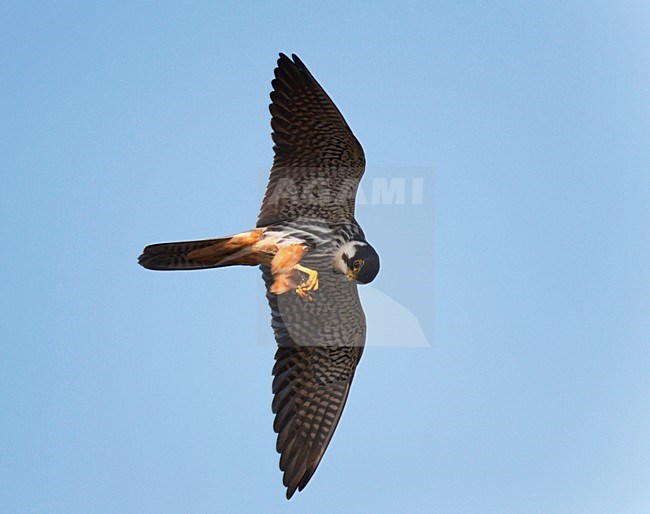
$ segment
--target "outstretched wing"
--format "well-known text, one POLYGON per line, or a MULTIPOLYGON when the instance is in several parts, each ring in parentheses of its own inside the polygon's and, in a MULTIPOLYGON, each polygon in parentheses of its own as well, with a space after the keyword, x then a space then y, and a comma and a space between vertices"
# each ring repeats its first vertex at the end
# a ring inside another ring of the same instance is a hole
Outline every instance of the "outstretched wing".
POLYGON ((272 410, 275 414, 274 429, 278 435, 276 448, 280 455, 280 469, 284 472, 283 482, 287 489, 287 498, 291 498, 295 491, 303 489, 317 468, 330 441, 341 416, 355 371, 363 350, 366 329, 365 318, 355 285, 339 274, 331 273, 319 273, 320 288, 311 301, 305 301, 293 292, 277 295, 268 292, 273 280, 269 268, 261 267, 267 288, 267 296, 272 313, 272 323, 278 347, 275 357, 272 410))
POLYGON ((270 112, 275 155, 269 181, 256 226, 261 227, 280 221, 302 218, 315 218, 333 221, 351 220, 354 216, 354 205, 357 189, 365 167, 365 160, 362 148, 338 109, 296 54, 290 59, 281 53, 272 86, 270 112))

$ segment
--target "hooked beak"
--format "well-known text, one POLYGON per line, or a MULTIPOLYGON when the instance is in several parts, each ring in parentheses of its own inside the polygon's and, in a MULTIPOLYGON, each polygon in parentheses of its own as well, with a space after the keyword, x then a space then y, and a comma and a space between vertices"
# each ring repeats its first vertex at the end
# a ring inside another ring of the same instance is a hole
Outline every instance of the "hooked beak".
POLYGON ((356 278, 355 274, 350 270, 347 270, 346 275, 348 280, 351 281, 355 280, 356 278))

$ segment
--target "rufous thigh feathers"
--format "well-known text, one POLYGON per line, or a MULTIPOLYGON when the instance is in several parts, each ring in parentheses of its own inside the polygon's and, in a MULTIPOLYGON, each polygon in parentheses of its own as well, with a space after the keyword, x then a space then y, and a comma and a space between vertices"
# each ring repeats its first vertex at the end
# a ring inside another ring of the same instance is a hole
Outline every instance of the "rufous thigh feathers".
POLYGON ((300 244, 294 244, 279 248, 271 262, 271 271, 274 278, 274 282, 269 291, 274 294, 281 294, 297 288, 301 281, 299 273, 294 268, 301 260, 307 251, 304 245, 300 244))

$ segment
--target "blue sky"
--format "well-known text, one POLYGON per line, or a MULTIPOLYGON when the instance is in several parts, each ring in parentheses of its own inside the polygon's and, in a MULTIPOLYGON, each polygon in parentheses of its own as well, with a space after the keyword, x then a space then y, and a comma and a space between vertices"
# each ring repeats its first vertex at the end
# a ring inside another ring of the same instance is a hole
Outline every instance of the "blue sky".
POLYGON ((423 2, 389 3, 305 2, 177 3, 12 2, 0 7, 0 53, 3 62, 0 215, 2 219, 2 343, 0 347, 0 511, 5 512, 181 512, 636 513, 650 511, 650 268, 650 10, 644 2, 423 2), (369 339, 344 416, 321 465, 306 490, 286 502, 273 442, 270 383, 274 348, 257 269, 160 274, 139 269, 135 260, 145 243, 226 235, 253 227, 272 152, 267 104, 275 60, 279 51, 298 53, 336 102, 365 148, 368 164, 364 185, 369 191, 377 179, 423 179, 423 204, 369 203, 359 207, 358 218, 382 258, 382 273, 362 294, 369 321, 369 339))

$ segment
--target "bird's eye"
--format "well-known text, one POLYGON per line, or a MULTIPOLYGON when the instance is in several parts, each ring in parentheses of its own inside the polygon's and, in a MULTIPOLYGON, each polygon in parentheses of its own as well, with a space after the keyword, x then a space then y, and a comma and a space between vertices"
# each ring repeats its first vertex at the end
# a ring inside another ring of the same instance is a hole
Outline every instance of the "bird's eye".
POLYGON ((358 271, 361 267, 363 263, 363 261, 359 259, 357 260, 355 260, 353 264, 353 269, 354 271, 358 271))

